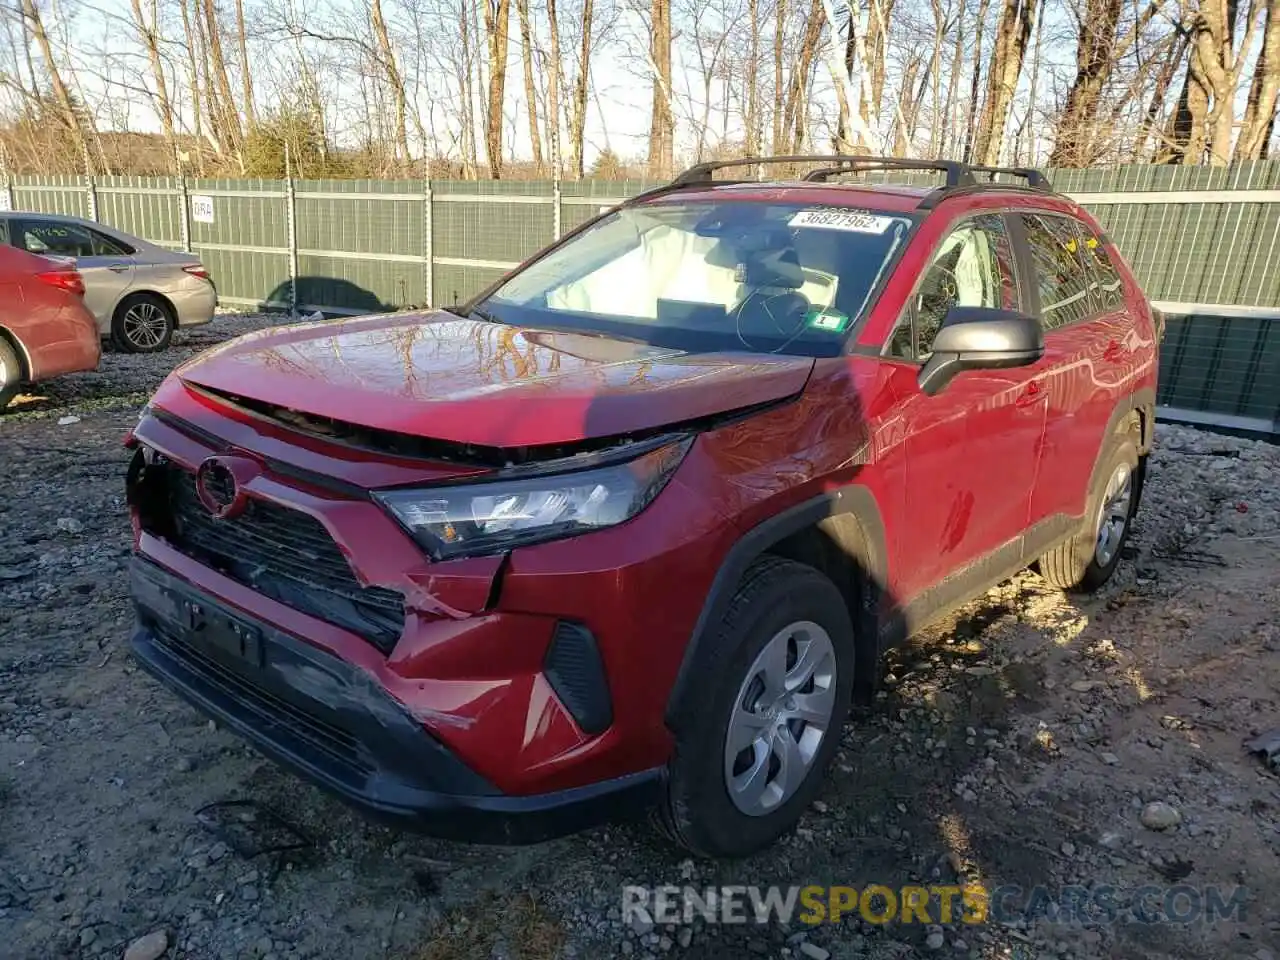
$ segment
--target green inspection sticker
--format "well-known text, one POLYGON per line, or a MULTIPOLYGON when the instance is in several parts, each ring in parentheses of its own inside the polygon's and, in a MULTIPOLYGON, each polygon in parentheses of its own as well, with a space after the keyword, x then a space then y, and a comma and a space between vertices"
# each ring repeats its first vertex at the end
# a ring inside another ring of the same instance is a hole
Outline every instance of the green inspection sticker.
POLYGON ((831 332, 842 332, 849 323, 849 315, 833 310, 811 310, 808 315, 806 323, 808 327, 831 332))

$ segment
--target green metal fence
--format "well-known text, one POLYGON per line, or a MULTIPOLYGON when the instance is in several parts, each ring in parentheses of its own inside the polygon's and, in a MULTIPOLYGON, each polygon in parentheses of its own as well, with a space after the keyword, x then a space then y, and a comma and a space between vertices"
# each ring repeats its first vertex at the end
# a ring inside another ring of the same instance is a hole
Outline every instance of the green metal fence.
MULTIPOLYGON (((44 176, 12 178, 0 185, 0 201, 13 209, 70 214, 100 221, 157 243, 198 253, 218 283, 221 301, 234 305, 351 314, 462 302, 560 235, 651 184, 637 180, 610 182, 313 181, 44 176)), ((1172 317, 1163 358, 1160 402, 1166 416, 1279 432, 1280 408, 1280 160, 1222 168, 1151 166, 1048 172, 1056 188, 1075 197, 1095 214, 1122 249, 1146 291, 1172 317)), ((916 175, 893 178, 931 182, 916 175)))

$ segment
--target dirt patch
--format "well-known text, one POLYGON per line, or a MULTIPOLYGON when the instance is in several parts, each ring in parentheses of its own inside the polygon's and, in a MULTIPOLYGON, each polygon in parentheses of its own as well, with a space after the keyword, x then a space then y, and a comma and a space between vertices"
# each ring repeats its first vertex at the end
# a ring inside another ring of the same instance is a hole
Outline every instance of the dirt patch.
MULTIPOLYGON (((133 938, 164 929, 171 957, 388 957, 409 960, 636 956, 743 957, 1223 958, 1280 955, 1280 778, 1243 749, 1246 738, 1280 724, 1280 499, 1280 452, 1266 445, 1162 426, 1137 538, 1114 584, 1088 601, 1069 599, 1025 573, 895 654, 876 708, 847 723, 828 787, 795 836, 743 864, 693 863, 641 825, 614 826, 530 849, 457 845, 377 828, 264 760, 137 671, 126 649, 132 616, 125 578, 129 549, 120 440, 144 397, 183 353, 143 359, 107 354, 101 375, 55 382, 0 427, 0 941, 14 959, 120 957, 133 938), (851 914, 838 924, 649 925, 622 920, 623 885, 962 884, 1009 894, 987 924, 877 925, 851 914), (1171 887, 1196 893, 1203 917, 1212 887, 1223 900, 1242 888, 1241 913, 1212 922, 1148 923, 1171 887), (1143 809, 1155 801, 1176 810, 1179 825, 1161 832, 1142 826, 1143 809), (229 825, 225 800, 250 801, 229 825)), ((200 345, 262 321, 242 320, 202 331, 200 345)))

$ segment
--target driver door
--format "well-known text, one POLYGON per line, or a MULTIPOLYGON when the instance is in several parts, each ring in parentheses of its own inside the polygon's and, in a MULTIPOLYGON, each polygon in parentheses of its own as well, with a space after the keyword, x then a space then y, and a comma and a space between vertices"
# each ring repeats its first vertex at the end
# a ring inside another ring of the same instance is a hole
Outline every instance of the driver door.
POLYGON ((1019 309, 1025 306, 1019 286, 1012 238, 1004 216, 984 213, 960 221, 940 240, 888 345, 890 357, 898 361, 894 381, 907 431, 906 518, 898 539, 902 575, 899 586, 914 625, 995 578, 1013 573, 1022 563, 1021 537, 1027 525, 1046 423, 1043 361, 1030 367, 962 372, 933 397, 921 392, 916 379, 948 310, 954 305, 1019 309))

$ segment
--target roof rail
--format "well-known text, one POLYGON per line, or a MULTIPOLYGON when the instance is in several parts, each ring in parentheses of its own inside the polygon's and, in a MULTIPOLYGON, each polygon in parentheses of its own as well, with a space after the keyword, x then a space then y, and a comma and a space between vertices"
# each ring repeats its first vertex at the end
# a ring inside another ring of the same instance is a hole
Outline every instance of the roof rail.
POLYGON ((804 182, 823 182, 831 177, 843 174, 877 171, 934 171, 946 174, 945 185, 931 192, 921 201, 921 208, 931 207, 951 191, 995 186, 994 177, 1000 175, 1024 178, 1029 189, 1052 191, 1051 183, 1038 171, 1031 168, 1008 168, 973 164, 952 160, 918 160, 870 155, 814 154, 750 156, 735 159, 705 162, 688 168, 670 181, 629 198, 620 206, 631 206, 669 192, 716 183, 713 175, 717 170, 783 163, 813 163, 824 162, 831 165, 806 173, 804 182), (992 179, 981 181, 974 174, 987 175, 992 179))
POLYGON ((994 166, 972 165, 968 169, 975 173, 988 174, 993 178, 997 175, 1011 176, 1026 179, 1028 187, 1040 190, 1051 191, 1052 187, 1048 179, 1037 170, 1032 168, 1018 167, 1010 168, 994 166))
POLYGON ((673 187, 709 184, 714 182, 712 174, 721 169, 782 163, 827 162, 834 166, 808 174, 806 180, 821 180, 838 173, 877 169, 888 170, 930 170, 946 173, 948 187, 972 186, 976 183, 967 165, 957 161, 939 160, 917 160, 869 155, 813 154, 748 157, 729 160, 704 162, 689 168, 675 178, 669 186, 673 187))

